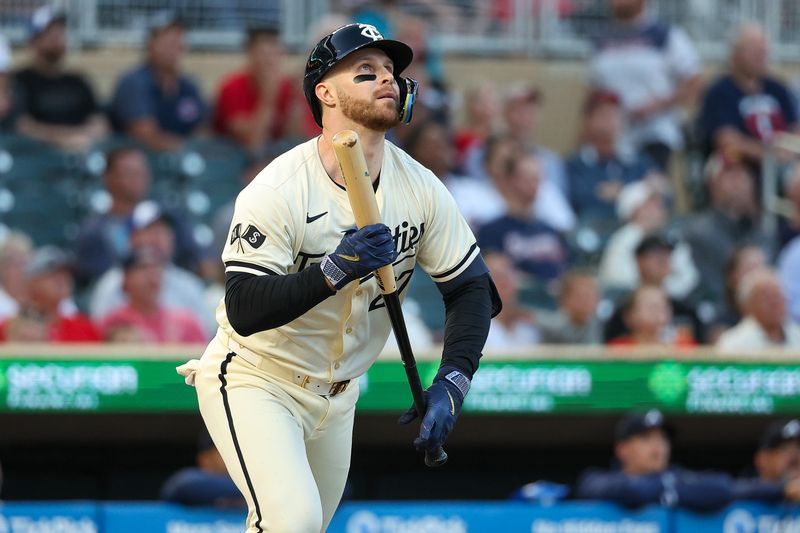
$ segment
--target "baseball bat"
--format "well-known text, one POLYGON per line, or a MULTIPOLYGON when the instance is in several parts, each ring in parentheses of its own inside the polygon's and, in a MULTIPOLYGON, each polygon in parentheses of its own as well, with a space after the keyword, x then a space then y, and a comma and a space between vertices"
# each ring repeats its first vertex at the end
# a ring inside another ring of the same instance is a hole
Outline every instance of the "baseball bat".
MULTIPOLYGON (((332 144, 343 175, 349 200, 354 216, 356 224, 359 228, 364 226, 381 222, 381 217, 361 144, 357 133, 351 130, 343 130, 333 135, 332 144)), ((416 366, 416 361, 410 344, 397 290, 393 267, 389 264, 378 269, 375 273, 398 345, 415 407, 421 420, 426 411, 425 397, 416 366)), ((425 462, 428 467, 435 467, 444 464, 448 457, 443 448, 425 452, 425 462)))

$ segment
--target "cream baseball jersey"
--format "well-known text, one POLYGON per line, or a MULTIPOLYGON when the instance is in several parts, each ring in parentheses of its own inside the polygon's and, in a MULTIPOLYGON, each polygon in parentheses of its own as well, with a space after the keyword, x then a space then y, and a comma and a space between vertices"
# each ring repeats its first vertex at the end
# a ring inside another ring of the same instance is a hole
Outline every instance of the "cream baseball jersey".
MULTIPOLYGON (((321 162, 315 138, 292 149, 270 163, 238 196, 228 239, 222 257, 227 272, 244 272, 256 275, 283 275, 298 272, 316 263, 335 250, 346 230, 355 226, 346 191, 328 176, 321 162)), ((298 318, 282 326, 243 337, 237 334, 228 322, 223 298, 217 310, 217 319, 222 333, 250 349, 298 373, 330 382, 342 381, 358 377, 365 372, 378 356, 392 328, 374 275, 369 275, 351 283, 298 318)), ((466 269, 479 254, 475 238, 448 191, 432 173, 387 140, 383 162, 376 189, 376 196, 382 219, 392 232, 399 257, 393 264, 398 287, 403 297, 417 262, 437 282, 449 281, 466 269)))

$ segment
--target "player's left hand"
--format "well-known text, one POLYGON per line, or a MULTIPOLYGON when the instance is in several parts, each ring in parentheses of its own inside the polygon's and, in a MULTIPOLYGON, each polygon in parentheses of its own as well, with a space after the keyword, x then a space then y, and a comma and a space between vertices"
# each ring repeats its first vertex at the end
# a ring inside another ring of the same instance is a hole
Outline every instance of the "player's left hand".
MULTIPOLYGON (((464 397, 469 389, 470 381, 464 374, 452 367, 443 367, 438 372, 431 385, 425 392, 427 409, 421 423, 419 435, 414 441, 414 447, 419 451, 433 451, 438 449, 442 446, 453 427, 460 412, 464 397)), ((404 425, 409 423, 418 417, 417 409, 413 406, 399 418, 398 423, 404 425)))

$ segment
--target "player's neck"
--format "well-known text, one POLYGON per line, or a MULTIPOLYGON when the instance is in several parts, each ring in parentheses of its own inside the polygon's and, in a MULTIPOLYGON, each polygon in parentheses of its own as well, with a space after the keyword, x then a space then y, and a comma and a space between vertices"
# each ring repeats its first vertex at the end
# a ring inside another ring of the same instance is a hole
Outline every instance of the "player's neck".
POLYGON ((332 138, 339 131, 346 129, 351 129, 357 133, 364 152, 368 170, 373 182, 377 179, 382 166, 385 140, 384 133, 371 130, 355 125, 350 124, 340 128, 323 128, 323 132, 318 141, 319 154, 324 167, 329 176, 339 185, 345 185, 332 145, 332 138))

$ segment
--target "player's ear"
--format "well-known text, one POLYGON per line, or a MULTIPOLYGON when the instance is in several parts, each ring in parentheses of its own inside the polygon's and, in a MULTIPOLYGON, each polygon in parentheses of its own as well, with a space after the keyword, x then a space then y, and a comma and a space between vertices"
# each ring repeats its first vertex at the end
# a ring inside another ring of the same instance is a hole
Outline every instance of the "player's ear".
POLYGON ((319 82, 315 88, 315 94, 322 106, 335 107, 336 99, 336 89, 331 82, 319 82))

